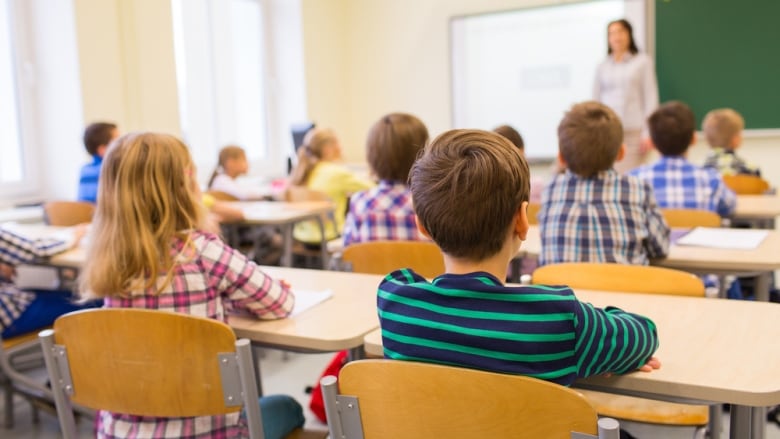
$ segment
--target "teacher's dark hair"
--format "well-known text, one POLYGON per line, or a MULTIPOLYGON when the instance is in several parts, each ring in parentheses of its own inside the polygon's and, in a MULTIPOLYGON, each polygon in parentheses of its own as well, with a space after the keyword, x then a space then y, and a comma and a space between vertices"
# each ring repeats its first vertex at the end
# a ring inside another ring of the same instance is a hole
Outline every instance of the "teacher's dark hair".
MULTIPOLYGON (((619 19, 613 21, 608 24, 608 30, 611 25, 615 24, 619 24, 627 31, 629 38, 629 50, 631 54, 638 54, 639 50, 635 42, 632 25, 625 19, 619 19)), ((612 50, 608 42, 608 54, 612 54, 612 50)))

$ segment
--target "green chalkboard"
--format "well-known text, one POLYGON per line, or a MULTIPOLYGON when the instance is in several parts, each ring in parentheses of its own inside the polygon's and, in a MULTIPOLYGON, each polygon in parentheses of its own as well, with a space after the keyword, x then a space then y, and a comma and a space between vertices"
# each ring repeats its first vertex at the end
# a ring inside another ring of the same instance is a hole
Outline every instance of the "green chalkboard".
POLYGON ((748 129, 780 129, 780 0, 654 0, 656 20, 656 63, 661 101, 680 100, 690 105, 695 112, 699 126, 704 115, 711 109, 730 106, 743 115, 748 129))

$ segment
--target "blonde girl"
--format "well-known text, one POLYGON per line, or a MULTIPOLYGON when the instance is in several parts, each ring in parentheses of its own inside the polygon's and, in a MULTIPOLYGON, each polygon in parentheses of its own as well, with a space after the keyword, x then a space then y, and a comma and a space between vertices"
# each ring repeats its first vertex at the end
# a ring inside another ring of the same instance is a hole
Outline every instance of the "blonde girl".
MULTIPOLYGON (((184 313, 227 321, 227 309, 243 309, 262 319, 277 319, 289 315, 295 300, 287 284, 271 279, 243 255, 224 244, 216 235, 203 231, 204 215, 192 160, 186 146, 174 136, 151 133, 132 133, 119 138, 109 147, 103 167, 88 259, 80 280, 82 293, 88 297, 104 297, 105 307, 145 308, 184 313)), ((247 435, 245 423, 239 414, 191 418, 152 418, 100 411, 96 419, 97 438, 123 437, 119 432, 135 432, 140 437, 208 436, 243 437, 247 435)), ((260 398, 266 437, 281 437, 304 422, 300 406, 288 396, 260 398), (268 412, 273 412, 273 418, 265 419, 268 412)))
POLYGON ((235 180, 240 176, 248 172, 248 163, 245 150, 239 146, 233 145, 229 145, 222 148, 219 153, 217 166, 213 172, 207 186, 209 190, 219 191, 230 195, 240 200, 253 200, 261 199, 268 195, 267 191, 240 184, 235 180))
MULTIPOLYGON (((330 129, 314 128, 308 132, 304 138, 303 144, 298 151, 298 165, 293 169, 290 179, 292 185, 302 186, 324 193, 329 196, 334 203, 335 219, 335 228, 329 226, 326 230, 326 240, 335 239, 343 229, 348 199, 352 193, 368 189, 374 186, 373 182, 359 177, 342 165, 338 163, 341 159, 341 149, 339 141, 334 132, 330 129)), ((297 240, 312 244, 319 244, 322 240, 318 226, 313 221, 296 224, 294 235, 297 240)))

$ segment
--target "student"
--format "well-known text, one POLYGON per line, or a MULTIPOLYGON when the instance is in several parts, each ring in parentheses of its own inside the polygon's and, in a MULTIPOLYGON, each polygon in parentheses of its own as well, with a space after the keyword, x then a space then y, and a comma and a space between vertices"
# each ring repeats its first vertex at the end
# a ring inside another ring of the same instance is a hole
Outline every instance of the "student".
POLYGON ((649 371, 661 365, 652 355, 658 344, 655 325, 649 319, 614 308, 601 309, 579 301, 570 288, 546 286, 505 286, 502 282, 508 264, 525 238, 529 227, 526 210, 529 191, 529 170, 519 151, 501 136, 489 132, 472 130, 451 130, 434 139, 412 168, 410 181, 420 232, 431 238, 443 251, 446 273, 430 282, 410 269, 401 269, 388 274, 378 287, 378 306, 385 356, 394 359, 450 364, 492 371, 526 375, 570 386, 576 378, 605 373, 623 373, 638 369, 649 371))
POLYGON ((635 169, 630 174, 651 184, 660 207, 667 208, 699 209, 713 211, 722 216, 732 215, 736 206, 736 195, 722 181, 721 177, 715 169, 700 167, 689 162, 686 158, 688 148, 696 142, 694 114, 686 104, 678 101, 671 101, 662 105, 649 117, 648 122, 652 142, 655 148, 663 157, 655 163, 635 169))
POLYGON ((422 121, 413 115, 402 113, 390 113, 374 123, 369 132, 366 146, 368 162, 372 172, 379 180, 378 187, 354 194, 350 199, 349 210, 346 216, 344 231, 344 245, 377 240, 422 240, 427 239, 418 232, 412 206, 411 194, 407 185, 409 171, 416 158, 429 139, 428 131, 422 121))
POLYGON ((32 262, 38 258, 48 257, 76 246, 84 234, 85 227, 76 227, 60 234, 60 236, 35 239, 29 239, 0 225, 0 330, 3 340, 34 331, 51 325, 60 315, 81 309, 99 306, 100 303, 76 304, 73 295, 70 291, 39 290, 35 291, 22 291, 14 284, 15 268, 19 264, 32 262))
POLYGON ((213 190, 223 192, 232 196, 240 200, 257 200, 265 198, 268 194, 258 188, 253 188, 239 184, 236 180, 239 176, 246 174, 248 170, 248 163, 244 149, 238 146, 233 145, 229 145, 221 148, 218 159, 218 165, 212 174, 207 186, 209 190, 213 190))
MULTIPOLYGON (((501 135, 509 140, 520 150, 525 158, 524 140, 518 131, 510 125, 502 125, 493 129, 493 132, 501 135)), ((532 177, 531 176, 531 183, 529 203, 540 203, 542 190, 545 185, 545 181, 541 179, 532 177)), ((552 173, 557 173, 560 171, 556 166, 552 173)))
MULTIPOLYGON (((204 209, 201 205, 194 166, 186 146, 173 136, 151 133, 132 133, 117 139, 107 153, 92 232, 92 243, 81 277, 81 291, 88 297, 104 298, 106 308, 142 308, 185 313, 227 322, 229 310, 243 310, 261 319, 276 319, 288 316, 293 307, 294 297, 287 284, 270 278, 242 254, 223 243, 217 236, 202 230, 204 209)), ((247 436, 245 420, 236 414, 190 418, 152 418, 100 411, 96 419, 97 438, 127 437, 243 437, 247 436)), ((304 422, 301 407, 288 396, 262 397, 260 401, 266 439, 281 438, 304 422)))
POLYGON ((93 159, 92 163, 87 164, 82 167, 80 174, 77 200, 95 203, 97 199, 97 194, 98 184, 103 157, 110 142, 118 137, 119 133, 116 125, 112 123, 102 122, 97 122, 86 127, 83 136, 83 142, 86 149, 93 159))
POLYGON ((713 150, 706 160, 703 167, 716 169, 722 175, 728 175, 743 174, 760 176, 760 170, 755 166, 749 164, 736 155, 736 150, 741 145, 744 126, 744 120, 740 114, 734 110, 729 108, 711 110, 705 117, 702 124, 702 129, 708 143, 713 150))
POLYGON ((619 118, 611 109, 603 104, 591 101, 574 105, 564 116, 558 127, 559 147, 559 160, 567 169, 565 173, 556 175, 550 184, 544 189, 539 217, 542 248, 539 260, 540 265, 565 262, 608 262, 647 265, 650 258, 663 257, 668 252, 670 231, 657 205, 650 186, 636 178, 621 175, 613 169, 613 164, 622 159, 624 152, 622 127, 619 118))
MULTIPOLYGON (((324 193, 330 197, 334 204, 335 228, 326 223, 326 240, 335 239, 344 227, 348 198, 353 193, 373 187, 373 183, 357 176, 345 167, 338 163, 341 159, 341 149, 339 140, 331 129, 313 128, 305 135, 303 144, 298 151, 298 162, 291 175, 290 180, 291 185, 304 186, 310 189, 324 193)), ((294 236, 297 240, 313 245, 320 245, 322 240, 319 228, 314 220, 296 224, 294 231, 294 236)))

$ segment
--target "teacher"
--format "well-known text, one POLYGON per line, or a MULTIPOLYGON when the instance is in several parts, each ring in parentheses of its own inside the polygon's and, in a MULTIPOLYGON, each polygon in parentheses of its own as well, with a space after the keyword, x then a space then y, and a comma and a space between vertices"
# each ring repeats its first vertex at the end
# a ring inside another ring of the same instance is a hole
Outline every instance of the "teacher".
POLYGON ((594 99, 612 108, 622 120, 626 150, 623 160, 615 163, 615 169, 624 173, 640 165, 651 146, 645 123, 650 114, 657 108, 659 103, 657 82, 653 62, 647 54, 640 53, 635 43, 631 24, 625 19, 611 21, 608 26, 608 57, 598 66, 594 87, 594 99))

